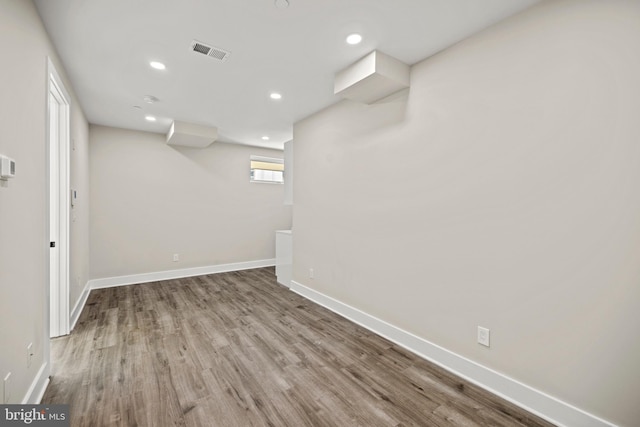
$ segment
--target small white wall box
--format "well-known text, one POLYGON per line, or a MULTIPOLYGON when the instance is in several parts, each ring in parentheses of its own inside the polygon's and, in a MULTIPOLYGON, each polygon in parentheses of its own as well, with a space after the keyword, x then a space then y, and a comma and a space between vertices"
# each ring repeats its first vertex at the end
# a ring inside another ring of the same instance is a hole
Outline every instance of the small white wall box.
POLYGON ((16 168, 14 160, 5 156, 0 155, 0 179, 5 180, 9 178, 13 178, 15 175, 15 170, 16 168))

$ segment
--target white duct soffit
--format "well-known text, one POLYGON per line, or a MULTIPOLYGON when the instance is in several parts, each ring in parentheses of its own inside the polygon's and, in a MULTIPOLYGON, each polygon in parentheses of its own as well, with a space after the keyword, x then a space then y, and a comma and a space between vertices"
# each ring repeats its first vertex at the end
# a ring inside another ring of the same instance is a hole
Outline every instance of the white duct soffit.
POLYGON ((218 136, 218 131, 216 127, 207 126, 179 121, 174 121, 171 126, 167 135, 167 144, 174 146, 181 146, 197 148, 204 148, 208 146, 216 140, 218 136))
POLYGON ((378 51, 373 51, 352 65, 336 74, 334 84, 334 93, 350 100, 371 104, 410 86, 410 66, 390 56, 378 51))

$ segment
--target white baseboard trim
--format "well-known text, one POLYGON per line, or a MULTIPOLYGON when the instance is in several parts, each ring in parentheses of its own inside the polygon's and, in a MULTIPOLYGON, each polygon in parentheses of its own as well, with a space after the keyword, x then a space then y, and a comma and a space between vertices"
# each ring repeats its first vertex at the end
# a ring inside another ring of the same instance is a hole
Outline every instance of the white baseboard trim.
POLYGON ((70 323, 70 333, 74 329, 76 324, 88 298, 91 289, 90 286, 90 282, 87 282, 82 292, 71 313, 70 320, 69 325, 70 323))
POLYGON ((97 289, 144 283, 165 280, 190 277, 211 274, 274 266, 276 259, 266 259, 264 260, 259 260, 217 265, 165 271, 130 275, 95 279, 90 280, 88 286, 92 289, 97 289))
POLYGON ((48 385, 50 381, 48 371, 48 363, 44 362, 41 366, 32 383, 24 397, 21 403, 24 404, 38 404, 40 403, 48 385))
POLYGON ((421 357, 430 361, 480 387, 513 403, 542 418, 559 426, 604 427, 615 427, 615 425, 529 386, 410 333, 357 309, 292 280, 290 289, 302 296, 389 340, 421 357))

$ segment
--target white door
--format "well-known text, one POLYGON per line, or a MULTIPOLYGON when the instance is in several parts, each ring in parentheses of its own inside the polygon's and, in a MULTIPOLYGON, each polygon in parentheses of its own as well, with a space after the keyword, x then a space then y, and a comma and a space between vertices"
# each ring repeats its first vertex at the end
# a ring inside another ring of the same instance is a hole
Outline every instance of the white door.
POLYGON ((59 156, 59 113, 60 107, 53 93, 49 92, 49 123, 50 129, 49 148, 50 178, 49 198, 50 220, 49 224, 50 235, 49 237, 50 243, 50 337, 59 336, 59 316, 58 312, 59 302, 59 247, 59 156))
POLYGON ((48 99, 49 125, 49 202, 50 277, 49 286, 50 337, 65 335, 69 333, 69 295, 68 272, 69 267, 68 254, 68 218, 69 174, 68 170, 69 158, 69 98, 53 66, 49 63, 49 95, 48 99))

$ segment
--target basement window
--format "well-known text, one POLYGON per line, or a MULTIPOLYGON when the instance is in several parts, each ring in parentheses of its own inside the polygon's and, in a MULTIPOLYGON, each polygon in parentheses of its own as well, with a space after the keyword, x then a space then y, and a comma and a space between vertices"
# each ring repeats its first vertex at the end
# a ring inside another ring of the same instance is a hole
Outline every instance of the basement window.
POLYGON ((257 183, 271 183, 282 184, 284 181, 284 163, 283 159, 255 156, 250 156, 250 181, 257 183))

